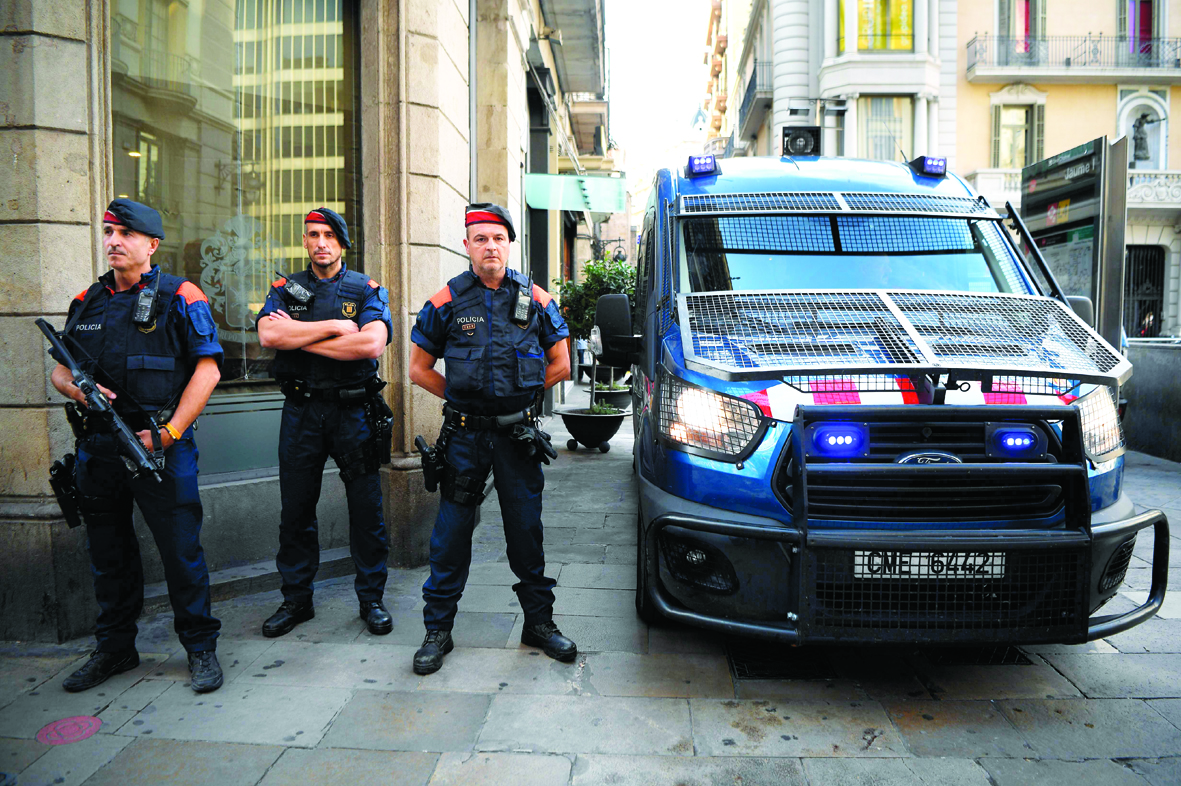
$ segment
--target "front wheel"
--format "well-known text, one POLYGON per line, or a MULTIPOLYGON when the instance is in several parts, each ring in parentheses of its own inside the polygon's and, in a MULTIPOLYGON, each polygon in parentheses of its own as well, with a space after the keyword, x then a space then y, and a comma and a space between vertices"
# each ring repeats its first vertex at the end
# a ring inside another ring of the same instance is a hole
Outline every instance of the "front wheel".
POLYGON ((637 551, 636 560, 637 570, 635 604, 638 617, 644 622, 651 625, 659 621, 661 617, 649 595, 648 588, 647 562, 642 514, 637 513, 637 551))

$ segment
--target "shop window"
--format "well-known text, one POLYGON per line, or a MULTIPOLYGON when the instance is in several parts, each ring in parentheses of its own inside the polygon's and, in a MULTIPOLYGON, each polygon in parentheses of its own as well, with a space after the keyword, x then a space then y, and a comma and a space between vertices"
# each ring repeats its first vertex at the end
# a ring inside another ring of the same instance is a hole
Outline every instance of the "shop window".
POLYGON ((1043 158, 1044 140, 1044 104, 1028 104, 1024 105, 993 105, 992 110, 992 168, 1019 169, 1043 158))
MULTIPOLYGON (((364 237, 359 222, 358 39, 355 4, 341 0, 228 0, 224 3, 182 3, 148 0, 122 5, 111 22, 111 88, 115 193, 150 204, 162 213, 166 237, 155 257, 164 270, 196 282, 208 296, 226 355, 221 384, 227 388, 265 379, 272 352, 260 348, 253 324, 276 272, 294 272, 308 263, 301 245, 302 215, 322 204, 343 214, 356 241, 364 237)), ((363 268, 363 243, 358 242, 345 255, 350 268, 363 268)))
POLYGON ((913 98, 909 96, 867 96, 858 99, 857 115, 858 137, 864 141, 863 154, 868 159, 895 161, 907 161, 913 148, 913 98))

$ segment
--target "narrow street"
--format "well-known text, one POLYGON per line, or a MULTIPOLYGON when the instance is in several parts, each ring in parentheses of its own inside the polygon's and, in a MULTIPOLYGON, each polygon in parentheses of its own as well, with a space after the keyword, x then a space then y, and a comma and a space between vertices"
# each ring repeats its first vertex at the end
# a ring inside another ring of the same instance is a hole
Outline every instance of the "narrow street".
MULTIPOLYGON (((611 452, 569 451, 559 418, 548 421, 560 458, 546 470, 545 524, 548 574, 557 579, 557 624, 580 645, 576 663, 563 665, 518 644, 522 625, 494 496, 485 503, 470 580, 455 627, 456 648, 434 676, 413 675, 411 657, 422 639, 422 569, 391 571, 385 599, 396 624, 392 635, 372 637, 358 618, 351 577, 329 579, 317 585, 316 618, 280 640, 263 639, 259 627, 281 600, 277 590, 214 603, 223 626, 219 652, 227 683, 216 693, 196 696, 187 686, 186 662, 166 613, 144 618, 139 636, 142 665, 85 694, 67 694, 59 686, 92 645, 87 639, 60 646, 5 644, 0 651, 0 774, 0 784, 276 784, 339 783, 456 784, 964 784, 1176 784, 1181 775, 1181 594, 1171 594, 1160 617, 1115 638, 1086 645, 954 651, 907 648, 777 648, 669 625, 649 628, 634 612, 636 495, 631 475, 630 424, 613 440, 611 452), (99 733, 72 744, 47 745, 36 738, 46 724, 75 716, 98 716, 99 733)), ((1181 522, 1181 465, 1131 453, 1126 485, 1141 504, 1165 507, 1176 528, 1181 522)), ((1136 559, 1118 604, 1128 605, 1150 585, 1146 562, 1136 559)), ((1181 546, 1174 537, 1171 565, 1181 566, 1181 546)), ((1181 571, 1174 568, 1172 586, 1181 589, 1181 571)))

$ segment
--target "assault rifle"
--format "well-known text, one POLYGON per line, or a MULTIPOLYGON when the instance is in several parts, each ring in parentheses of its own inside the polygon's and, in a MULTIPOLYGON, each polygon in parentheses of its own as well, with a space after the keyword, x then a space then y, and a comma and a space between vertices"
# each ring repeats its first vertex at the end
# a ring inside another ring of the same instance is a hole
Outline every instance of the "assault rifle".
POLYGON ((160 474, 164 466, 163 450, 149 452, 136 434, 115 411, 109 399, 102 392, 93 378, 82 370, 50 323, 40 317, 35 322, 53 348, 55 357, 70 371, 73 381, 85 398, 87 420, 94 419, 99 425, 99 430, 113 434, 119 449, 119 454, 130 472, 136 477, 146 474, 151 476, 157 482, 161 482, 160 474))

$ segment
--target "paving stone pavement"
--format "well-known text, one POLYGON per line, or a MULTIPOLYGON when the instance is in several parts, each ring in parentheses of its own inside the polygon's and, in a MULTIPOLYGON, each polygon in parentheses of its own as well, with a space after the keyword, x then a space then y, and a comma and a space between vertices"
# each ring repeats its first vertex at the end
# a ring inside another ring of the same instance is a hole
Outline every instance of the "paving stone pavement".
MULTIPOLYGON (((1162 615, 1131 631, 1089 644, 1029 646, 1023 665, 955 665, 922 648, 826 647, 778 649, 669 624, 648 627, 633 612, 635 499, 628 424, 607 453, 565 450, 567 434, 556 418, 548 424, 561 455, 546 471, 547 574, 557 580, 555 620, 581 647, 575 663, 560 664, 519 643, 522 620, 506 558, 497 500, 489 500, 475 535, 474 563, 454 632, 457 647, 436 675, 416 677, 409 665, 422 636, 421 569, 391 571, 386 600, 396 624, 392 635, 372 637, 357 617, 351 577, 317 584, 317 617, 279 640, 262 638, 259 627, 281 600, 276 591, 215 603, 224 625, 219 647, 227 684, 214 694, 194 695, 169 613, 141 620, 141 666, 83 694, 66 694, 59 685, 93 646, 86 638, 59 646, 0 643, 0 774, 15 774, 17 784, 293 784, 297 783, 504 784, 539 786, 774 784, 1067 784, 1181 784, 1181 589, 1162 615), (103 721, 98 734, 78 743, 50 746, 36 741, 37 732, 52 720, 90 714, 103 721), (791 664, 791 680, 741 673, 728 659, 729 652, 755 652, 791 664)), ((1169 509, 1181 534, 1181 465, 1130 453, 1125 483, 1136 502, 1169 509)), ((1129 608, 1149 589, 1148 543, 1140 543, 1115 609, 1129 608)), ((1181 543, 1173 539, 1171 584, 1181 588, 1181 543)))

